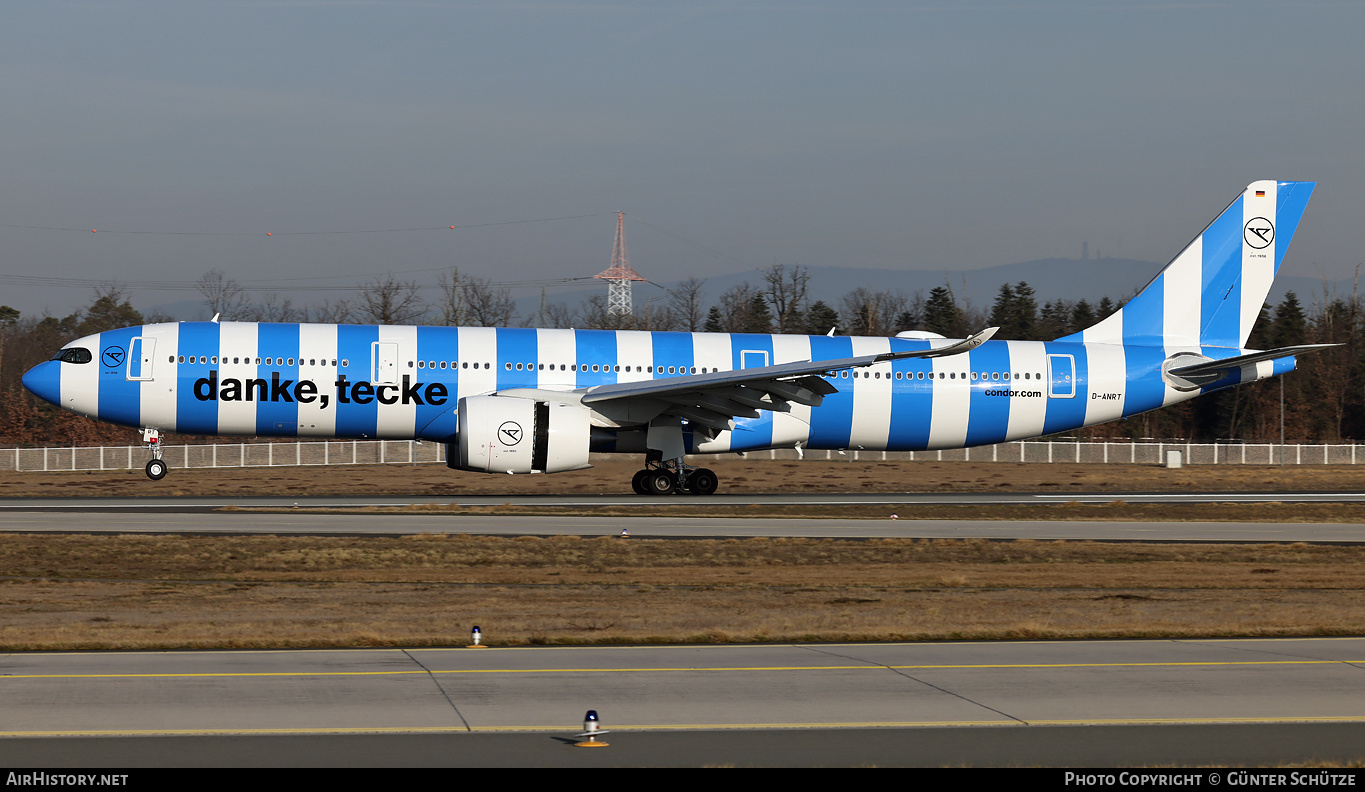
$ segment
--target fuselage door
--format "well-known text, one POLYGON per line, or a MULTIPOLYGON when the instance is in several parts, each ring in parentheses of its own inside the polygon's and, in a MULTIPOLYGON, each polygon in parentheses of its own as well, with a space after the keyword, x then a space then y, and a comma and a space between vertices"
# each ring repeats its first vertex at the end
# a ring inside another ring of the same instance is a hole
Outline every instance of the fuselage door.
POLYGON ((744 369, 765 367, 769 365, 769 353, 765 350, 741 350, 741 367, 744 369))
POLYGON ((126 379, 130 381, 153 381, 153 361, 155 353, 155 338, 138 336, 131 339, 127 357, 126 379))
POLYGON ((1048 398, 1074 398, 1076 391, 1076 381, 1074 356, 1069 354, 1048 354, 1047 358, 1048 374, 1048 398))
POLYGON ((398 384, 398 344, 393 342, 373 342, 372 347, 372 382, 376 384, 398 384))

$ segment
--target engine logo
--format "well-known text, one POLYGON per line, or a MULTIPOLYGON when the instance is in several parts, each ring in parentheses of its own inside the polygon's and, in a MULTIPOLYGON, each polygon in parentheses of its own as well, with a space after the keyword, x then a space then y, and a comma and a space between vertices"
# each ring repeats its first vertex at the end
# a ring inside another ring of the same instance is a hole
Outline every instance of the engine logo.
POLYGON ((518 444, 522 438, 523 434, 523 430, 520 424, 514 421, 506 421, 498 428, 498 439, 505 445, 509 446, 518 444))

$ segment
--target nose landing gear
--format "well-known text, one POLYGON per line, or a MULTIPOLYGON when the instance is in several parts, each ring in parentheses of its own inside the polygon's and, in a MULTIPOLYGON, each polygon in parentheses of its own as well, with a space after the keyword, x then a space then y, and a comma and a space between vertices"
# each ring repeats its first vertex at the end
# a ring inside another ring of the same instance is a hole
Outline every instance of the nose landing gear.
POLYGON ((145 427, 142 431, 142 439, 154 456, 145 466, 145 472, 148 478, 154 481, 162 479, 168 471, 168 466, 162 458, 163 451, 160 440, 159 430, 145 427))

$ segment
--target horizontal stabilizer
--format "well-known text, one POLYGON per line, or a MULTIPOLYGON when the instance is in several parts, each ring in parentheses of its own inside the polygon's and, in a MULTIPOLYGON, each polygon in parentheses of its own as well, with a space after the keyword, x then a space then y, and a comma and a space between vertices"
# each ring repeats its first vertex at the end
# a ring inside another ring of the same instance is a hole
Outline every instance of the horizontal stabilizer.
POLYGON ((1300 345, 1259 352, 1223 359, 1205 359, 1193 364, 1168 369, 1168 374, 1186 379, 1216 375, 1221 375, 1226 372, 1245 365, 1302 354, 1340 345, 1341 344, 1318 344, 1314 345, 1300 345))

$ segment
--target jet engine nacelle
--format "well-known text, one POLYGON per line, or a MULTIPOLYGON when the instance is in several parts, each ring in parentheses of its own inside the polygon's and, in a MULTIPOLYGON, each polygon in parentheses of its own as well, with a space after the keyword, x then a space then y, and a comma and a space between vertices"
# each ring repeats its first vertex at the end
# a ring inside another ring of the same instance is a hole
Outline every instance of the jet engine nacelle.
POLYGON ((561 472, 591 467, 588 461, 590 434, 589 409, 578 404, 567 404, 499 396, 476 396, 459 399, 457 442, 448 445, 447 465, 457 469, 495 473, 561 472))

